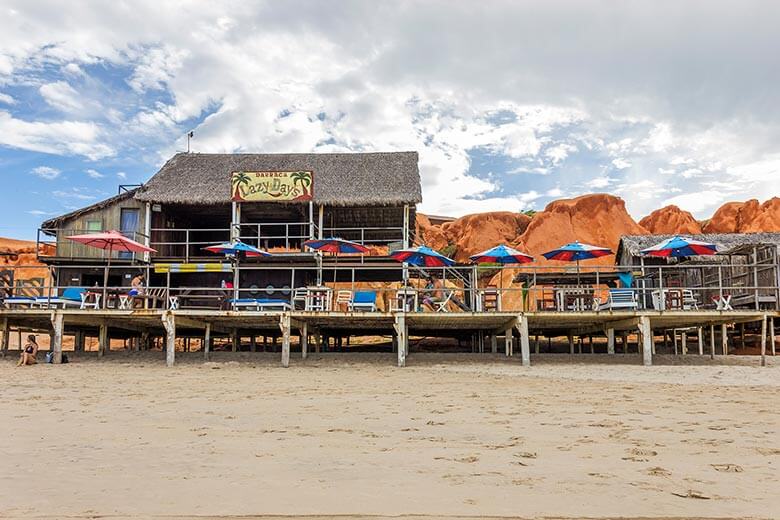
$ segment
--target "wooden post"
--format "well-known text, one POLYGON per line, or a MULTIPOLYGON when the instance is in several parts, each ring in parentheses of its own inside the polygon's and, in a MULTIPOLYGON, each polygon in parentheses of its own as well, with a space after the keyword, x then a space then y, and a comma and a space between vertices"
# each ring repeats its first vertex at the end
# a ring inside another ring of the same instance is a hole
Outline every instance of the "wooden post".
POLYGON ((588 341, 590 354, 594 354, 594 352, 593 337, 590 335, 587 336, 588 341))
POLYGON ((570 331, 568 334, 568 340, 570 356, 574 354, 574 344, 573 335, 570 331))
POLYGON ((675 329, 671 329, 671 333, 673 337, 673 350, 675 355, 678 355, 678 343, 677 330, 675 329))
POLYGON ((398 367, 405 367, 406 355, 408 347, 408 337, 407 335, 408 331, 405 319, 405 313, 399 313, 395 315, 394 326, 398 340, 398 356, 397 361, 398 367))
POLYGON ((493 354, 497 354, 497 336, 494 332, 491 335, 491 351, 493 354))
POLYGON ((239 338, 238 329, 233 329, 231 334, 232 348, 232 352, 237 352, 238 350, 239 342, 239 338))
POLYGON ((687 350, 687 329, 683 329, 681 332, 681 349, 682 355, 687 355, 688 351, 687 350))
POLYGON ((744 349, 745 347, 745 323, 740 323, 740 348, 744 349))
POLYGON ((624 331, 621 336, 622 340, 621 342, 623 347, 623 352, 624 354, 628 354, 628 334, 624 331))
POLYGON ((54 311, 51 316, 51 320, 53 328, 52 341, 50 347, 53 353, 53 364, 60 364, 62 361, 62 346, 64 323, 64 315, 60 312, 54 311))
POLYGON ((698 351, 700 356, 704 355, 703 354, 704 348, 703 327, 698 327, 697 331, 698 335, 698 351))
POLYGON ((308 354, 307 352, 308 348, 308 325, 305 321, 301 327, 300 333, 301 335, 301 347, 302 359, 306 359, 308 354))
POLYGON ((607 354, 615 354, 615 328, 609 328, 606 330, 607 342, 607 354))
POLYGON ((715 328, 714 324, 710 324, 710 348, 711 352, 710 356, 714 361, 715 357, 715 328))
POLYGON ((285 312, 281 314, 280 323, 280 327, 282 334, 282 348, 281 363, 284 368, 289 366, 290 355, 291 317, 290 312, 285 312))
POLYGON ((520 337, 521 355, 521 362, 523 366, 530 366, 530 341, 528 329, 528 318, 524 315, 522 315, 518 318, 517 325, 520 337))
POLYGON ((539 354, 540 350, 539 351, 540 347, 539 334, 536 334, 534 338, 534 348, 535 354, 539 354))
POLYGON ((166 358, 166 366, 170 367, 174 366, 175 360, 176 327, 174 314, 170 311, 165 311, 162 316, 162 321, 165 332, 166 358))
POLYGON ((7 354, 9 347, 10 337, 10 333, 8 319, 7 317, 3 317, 0 323, 2 327, 2 331, 0 333, 0 356, 5 357, 7 354))
POLYGON ((110 340, 108 332, 108 327, 106 323, 101 323, 99 327, 99 336, 98 353, 98 357, 104 356, 110 349, 110 340))
POLYGON ((649 317, 647 316, 640 316, 639 321, 639 333, 641 340, 641 347, 643 359, 643 365, 648 366, 652 366, 653 342, 653 334, 649 317))
POLYGON ((250 336, 250 348, 251 352, 256 352, 256 337, 254 333, 250 336))
POLYGON ((725 323, 721 325, 721 333, 722 351, 723 355, 728 355, 728 337, 727 326, 725 323))
POLYGON ((210 354, 211 332, 211 322, 206 322, 204 330, 204 340, 203 347, 204 357, 204 361, 210 361, 210 354))
POLYGON ((770 347, 770 351, 772 356, 776 355, 775 335, 774 316, 769 316, 769 325, 770 347))
POLYGON ((767 325, 767 317, 768 316, 764 315, 761 321, 761 366, 766 366, 766 347, 767 325))
POLYGON ((505 330, 505 354, 508 358, 510 356, 513 350, 513 331, 514 327, 511 327, 505 330))

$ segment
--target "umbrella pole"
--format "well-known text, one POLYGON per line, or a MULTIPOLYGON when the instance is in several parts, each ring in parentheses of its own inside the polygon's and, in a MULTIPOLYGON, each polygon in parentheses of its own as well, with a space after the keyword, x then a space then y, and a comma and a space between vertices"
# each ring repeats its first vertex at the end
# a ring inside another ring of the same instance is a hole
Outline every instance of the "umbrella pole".
POLYGON ((580 268, 579 259, 576 259, 576 264, 577 280, 577 284, 579 287, 580 283, 580 268))
POLYGON ((112 251, 112 244, 109 249, 107 265, 104 269, 103 305, 103 308, 108 308, 107 301, 107 287, 111 263, 112 251))
POLYGON ((334 253, 335 257, 334 270, 334 278, 333 280, 334 284, 334 288, 335 290, 335 285, 337 281, 337 270, 338 258, 338 254, 336 253, 334 253))
POLYGON ((233 296, 234 302, 238 299, 239 291, 239 256, 236 254, 234 266, 233 289, 233 296))

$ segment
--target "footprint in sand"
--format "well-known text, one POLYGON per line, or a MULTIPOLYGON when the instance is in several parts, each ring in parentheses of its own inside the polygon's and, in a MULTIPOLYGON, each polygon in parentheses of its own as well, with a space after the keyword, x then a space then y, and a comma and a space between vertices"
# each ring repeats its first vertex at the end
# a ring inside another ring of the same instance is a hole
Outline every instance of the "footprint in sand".
POLYGON ((671 476, 671 472, 661 467, 652 467, 647 470, 647 474, 651 476, 666 477, 671 476))
POLYGON ((710 464, 715 470, 720 472, 735 473, 740 473, 744 471, 742 467, 738 465, 734 464, 710 464))
POLYGON ((465 463, 474 463, 478 461, 479 457, 474 455, 470 455, 470 456, 459 457, 454 459, 456 462, 465 463))
POLYGON ((698 499, 705 500, 709 500, 711 497, 708 496, 699 491, 693 490, 688 490, 685 492, 672 492, 672 495, 684 498, 698 499))

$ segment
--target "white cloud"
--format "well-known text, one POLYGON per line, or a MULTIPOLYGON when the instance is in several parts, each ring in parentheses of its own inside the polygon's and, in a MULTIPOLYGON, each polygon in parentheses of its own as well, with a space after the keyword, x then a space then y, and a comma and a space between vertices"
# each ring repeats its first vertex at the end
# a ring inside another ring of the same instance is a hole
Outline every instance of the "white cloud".
POLYGON ((96 124, 89 122, 65 121, 51 122, 25 121, 14 117, 6 111, 0 110, 0 145, 39 152, 49 153, 61 155, 81 155, 93 160, 104 158, 115 154, 112 147, 102 142, 100 129, 96 124))
POLYGON ((45 211, 35 209, 37 210, 28 210, 27 213, 34 216, 40 216, 38 217, 55 215, 57 213, 53 212, 45 211))
POLYGON ((7 105, 12 105, 16 104, 16 103, 15 99, 11 96, 7 94, 0 92, 0 103, 3 103, 7 105))
POLYGON ((61 170, 52 167, 44 166, 39 166, 32 169, 30 172, 37 176, 47 180, 52 180, 60 176, 61 170))
POLYGON ((87 193, 85 189, 79 188, 74 187, 69 190, 56 190, 51 193, 55 198, 62 199, 72 199, 82 201, 91 201, 96 199, 97 197, 94 195, 87 193))
POLYGON ((77 112, 85 108, 78 93, 71 85, 64 81, 57 81, 55 82, 42 85, 39 89, 40 94, 49 105, 64 112, 77 112))
POLYGON ((612 160, 612 165, 617 169, 626 169, 631 167, 632 163, 622 158, 617 158, 612 160))
POLYGON ((121 172, 117 172, 116 176, 121 180, 125 180, 127 179, 127 175, 125 172, 119 171, 121 172))
POLYGON ((596 177, 586 182, 585 184, 588 188, 598 190, 602 189, 607 187, 614 182, 613 178, 606 176, 599 176, 601 177, 596 177))
POLYGON ((727 196, 723 191, 715 190, 711 190, 694 193, 688 193, 669 198, 664 201, 662 205, 676 205, 695 214, 709 214, 725 201, 727 196))
POLYGON ((98 171, 94 169, 87 169, 85 172, 90 178, 95 179, 100 179, 104 177, 104 174, 103 174, 98 171))
POLYGON ((573 152, 577 151, 577 147, 574 145, 566 143, 560 143, 546 149, 544 153, 552 162, 553 165, 557 165, 568 157, 573 152))

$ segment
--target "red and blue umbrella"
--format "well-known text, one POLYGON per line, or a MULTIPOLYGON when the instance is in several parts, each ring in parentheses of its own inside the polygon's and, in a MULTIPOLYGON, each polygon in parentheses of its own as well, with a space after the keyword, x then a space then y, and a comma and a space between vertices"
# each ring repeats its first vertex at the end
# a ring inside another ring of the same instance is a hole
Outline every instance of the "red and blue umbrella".
POLYGON ((527 254, 514 249, 502 244, 472 256, 469 257, 473 262, 480 263, 509 264, 521 264, 533 262, 533 257, 527 254))
POLYGON ((582 243, 576 241, 568 244, 542 254, 547 260, 573 261, 577 261, 601 257, 613 254, 613 252, 608 248, 582 243))
POLYGON ((717 253, 717 245, 686 238, 675 236, 655 245, 640 251, 643 255, 659 257, 687 257, 701 255, 713 255, 717 253))
POLYGON ((417 266, 434 267, 444 267, 456 265, 456 261, 437 252, 426 246, 419 246, 419 247, 397 250, 390 253, 390 257, 399 262, 406 263, 417 266))
POLYGON ((370 252, 368 248, 358 243, 338 238, 333 238, 329 238, 308 240, 303 243, 303 245, 312 249, 335 254, 364 253, 370 252))
POLYGON ((228 255, 252 257, 259 257, 272 256, 272 254, 238 240, 233 241, 209 246, 202 248, 205 250, 214 253, 228 255))

